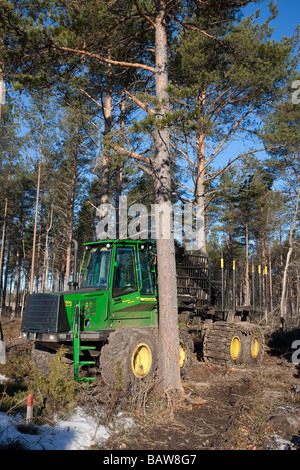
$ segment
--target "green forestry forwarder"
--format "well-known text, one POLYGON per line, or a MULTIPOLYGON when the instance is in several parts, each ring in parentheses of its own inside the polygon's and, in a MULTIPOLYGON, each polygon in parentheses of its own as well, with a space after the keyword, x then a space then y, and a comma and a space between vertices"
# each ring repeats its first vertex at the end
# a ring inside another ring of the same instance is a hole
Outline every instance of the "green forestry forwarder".
MULTIPOLYGON (((157 351, 159 312, 156 276, 155 242, 131 240, 110 240, 85 244, 85 250, 77 284, 77 242, 75 241, 74 277, 70 285, 71 290, 63 292, 32 294, 28 296, 22 320, 21 329, 22 336, 33 342, 32 358, 38 369, 46 374, 49 358, 63 345, 66 351, 66 359, 73 363, 75 381, 95 380, 85 371, 96 364, 104 382, 112 387, 118 374, 122 376, 122 384, 127 387, 134 382, 153 377, 157 368, 157 351)), ((182 377, 188 376, 195 349, 204 361, 217 364, 253 364, 261 362, 264 351, 264 336, 261 328, 249 322, 250 310, 238 309, 225 311, 217 305, 220 301, 220 288, 211 278, 210 262, 206 256, 186 253, 182 248, 177 248, 176 255, 179 334, 180 340, 180 364, 182 377)))

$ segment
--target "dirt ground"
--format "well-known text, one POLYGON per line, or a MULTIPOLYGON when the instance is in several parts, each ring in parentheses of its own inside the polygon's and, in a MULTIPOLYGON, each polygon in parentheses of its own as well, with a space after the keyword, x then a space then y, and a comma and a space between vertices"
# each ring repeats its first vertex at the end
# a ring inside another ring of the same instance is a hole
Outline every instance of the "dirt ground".
MULTIPOLYGON (((103 450, 181 450, 300 450, 300 365, 292 363, 292 344, 295 339, 300 339, 300 331, 296 331, 291 335, 287 335, 283 338, 268 338, 265 355, 262 363, 258 366, 237 367, 208 365, 195 359, 189 379, 184 382, 184 396, 175 399, 167 395, 161 402, 156 398, 148 396, 148 400, 140 399, 140 405, 127 412, 135 424, 122 433, 116 431, 104 445, 103 450)), ((20 339, 16 342, 15 331, 6 336, 8 343, 13 344, 19 343, 20 339)))
POLYGON ((112 437, 105 449, 151 450, 300 450, 300 366, 291 362, 292 352, 287 342, 271 347, 267 346, 263 363, 259 366, 242 368, 211 366, 195 360, 189 380, 184 383, 185 398, 176 402, 170 400, 169 405, 158 413, 155 405, 150 406, 145 413, 135 414, 134 418, 137 425, 130 429, 120 442, 120 435, 116 440, 112 437))

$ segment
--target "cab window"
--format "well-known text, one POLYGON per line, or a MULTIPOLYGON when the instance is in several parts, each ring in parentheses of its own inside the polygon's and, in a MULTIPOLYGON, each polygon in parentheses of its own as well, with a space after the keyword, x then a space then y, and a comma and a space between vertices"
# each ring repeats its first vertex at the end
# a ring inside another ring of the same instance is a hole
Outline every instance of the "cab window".
POLYGON ((115 265, 114 269, 113 290, 112 294, 114 298, 115 297, 133 292, 137 290, 136 274, 135 267, 134 247, 117 247, 116 252, 115 265))
POLYGON ((140 280, 141 286, 140 293, 143 294, 154 294, 154 289, 153 274, 151 270, 150 259, 149 255, 148 250, 139 250, 140 273, 141 278, 140 280))
POLYGON ((95 287, 100 288, 105 290, 108 289, 110 262, 111 252, 110 248, 100 246, 100 247, 91 248, 86 256, 85 263, 81 285, 81 288, 86 288, 95 287))

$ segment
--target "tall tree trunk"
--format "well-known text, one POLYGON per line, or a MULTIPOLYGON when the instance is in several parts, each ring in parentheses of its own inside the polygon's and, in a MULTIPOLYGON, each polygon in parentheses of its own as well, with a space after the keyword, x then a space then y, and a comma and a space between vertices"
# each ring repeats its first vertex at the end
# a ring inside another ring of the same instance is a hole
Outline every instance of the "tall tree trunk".
POLYGON ((269 283, 270 301, 270 311, 274 310, 273 309, 273 292, 272 273, 272 267, 271 248, 271 244, 270 239, 268 243, 269 257, 269 283))
POLYGON ((7 285, 9 270, 10 261, 11 249, 11 243, 9 239, 7 247, 6 262, 4 279, 3 290, 3 306, 5 309, 6 305, 7 289, 7 285))
POLYGON ((66 289, 69 290, 68 282, 70 281, 70 275, 71 253, 71 245, 73 234, 74 205, 75 201, 75 196, 77 176, 78 157, 79 137, 79 129, 77 129, 77 134, 74 151, 73 156, 72 180, 71 185, 71 195, 70 199, 69 212, 67 232, 67 246, 66 269, 66 289))
POLYGON ((300 188, 298 188, 298 191, 295 206, 295 210, 294 214, 290 228, 289 237, 288 241, 289 245, 287 256, 286 260, 283 275, 281 301, 280 306, 281 328, 282 332, 283 330, 284 320, 286 316, 287 310, 287 301, 286 297, 287 287, 287 276, 291 258, 294 246, 293 245, 293 238, 294 228, 296 220, 298 214, 299 200, 300 192, 300 188))
MULTIPOLYGON (((2 109, 2 104, 4 100, 5 96, 4 76, 3 71, 4 65, 2 60, 0 60, 0 129, 1 127, 2 109)), ((0 39, 0 49, 2 49, 3 45, 3 40, 0 39)))
POLYGON ((261 275, 262 287, 261 297, 262 305, 266 304, 265 303, 265 277, 263 274, 266 264, 266 234, 264 228, 263 228, 259 230, 261 245, 261 267, 262 277, 261 275))
MULTIPOLYGON (((198 240, 201 245, 201 249, 205 254, 207 251, 207 242, 205 232, 205 162, 205 140, 206 136, 202 128, 196 132, 197 160, 197 165, 196 188, 195 194, 196 198, 196 203, 198 208, 196 216, 198 220, 198 227, 197 232, 198 240)), ((200 113, 203 122, 204 116, 206 94, 206 91, 200 93, 198 98, 200 113)))
POLYGON ((40 219, 39 224, 39 230, 37 246, 37 253, 35 265, 35 274, 36 282, 35 289, 35 293, 38 293, 39 285, 40 271, 41 251, 42 230, 43 226, 44 211, 43 206, 43 200, 41 203, 40 219))
POLYGON ((43 105, 42 116, 41 126, 40 141, 40 150, 38 168, 37 192, 36 197, 35 218, 34 225, 33 243, 32 248, 32 259, 31 268, 30 287, 29 291, 30 295, 33 292, 33 288, 35 265, 36 240, 37 230, 38 211, 39 203, 40 186, 41 176, 42 157, 43 153, 43 149, 44 127, 44 107, 43 105))
POLYGON ((7 224, 8 208, 8 197, 9 189, 11 174, 11 166, 12 152, 11 150, 10 165, 7 180, 8 189, 7 190, 7 195, 5 199, 4 213, 4 217, 2 231, 2 237, 0 255, 0 319, 1 321, 2 311, 4 307, 4 301, 5 295, 3 285, 3 266, 4 254, 6 239, 6 228, 7 224))
MULTIPOLYGON (((120 212, 119 214, 120 206, 120 197, 122 196, 123 184, 123 173, 124 159, 121 155, 117 158, 119 159, 117 166, 116 181, 116 194, 115 198, 116 218, 116 237, 117 239, 121 238, 120 229, 120 212)), ((120 130, 120 145, 124 145, 125 133, 125 119, 126 101, 125 94, 123 91, 122 96, 121 107, 120 130)))
MULTIPOLYGON (((295 267, 296 273, 296 306, 296 317, 298 317, 299 307, 299 271, 298 266, 295 267)), ((298 323, 294 326, 298 327, 298 323)), ((298 321, 299 323, 299 318, 298 321)))
POLYGON ((107 216, 108 212, 104 205, 109 203, 110 179, 110 168, 111 164, 110 159, 110 134, 112 126, 112 91, 110 78, 111 72, 111 67, 109 64, 108 69, 109 69, 108 74, 106 89, 106 93, 102 97, 103 106, 104 128, 103 150, 102 155, 101 182, 100 206, 97 212, 97 216, 99 217, 99 221, 103 220, 107 216))
POLYGON ((19 287, 18 283, 20 266, 20 258, 19 247, 17 248, 16 257, 15 269, 14 278, 14 287, 12 299, 12 304, 11 317, 12 321, 15 318, 17 310, 18 302, 18 295, 19 287))
POLYGON ((48 281, 48 276, 49 256, 49 233, 52 227, 53 213, 53 204, 51 205, 50 218, 50 223, 49 220, 49 214, 48 217, 47 228, 46 233, 45 248, 43 265, 42 280, 41 292, 45 292, 45 290, 48 291, 47 285, 48 281))
POLYGON ((232 304, 235 299, 233 299, 233 264, 234 260, 233 247, 233 237, 232 220, 233 216, 232 211, 232 205, 230 201, 229 203, 229 217, 227 229, 228 234, 228 238, 227 240, 224 236, 228 251, 228 288, 226 289, 227 293, 227 299, 225 295, 225 302, 232 304))
POLYGON ((102 161, 102 169, 101 180, 102 188, 100 202, 102 204, 107 204, 109 200, 110 176, 110 135, 112 124, 112 92, 110 74, 111 76, 111 67, 109 64, 108 69, 108 74, 106 91, 106 95, 103 99, 104 105, 104 145, 102 161))
POLYGON ((167 52, 167 40, 165 20, 165 2, 161 0, 156 0, 156 19, 155 23, 156 57, 155 85, 157 102, 156 117, 158 122, 156 128, 155 138, 154 179, 155 199, 159 209, 156 219, 157 254, 158 290, 159 314, 159 381, 161 390, 182 390, 179 362, 179 342, 177 296, 175 253, 173 234, 170 227, 169 235, 163 236, 163 227, 161 223, 163 215, 161 211, 164 205, 170 210, 172 205, 171 201, 170 140, 169 129, 166 123, 160 124, 159 121, 165 118, 169 107, 169 98, 167 90, 168 85, 167 52))
POLYGON ((6 196, 5 200, 4 213, 4 218, 2 230, 2 237, 0 255, 0 287, 2 290, 3 280, 3 264, 4 254, 6 235, 7 213, 8 207, 8 199, 6 196))
MULTIPOLYGON (((21 318, 23 317, 23 313, 25 304, 26 293, 27 287, 27 278, 26 271, 24 268, 23 273, 23 290, 21 304, 21 310, 20 314, 21 318)), ((23 260, 24 264, 26 260, 26 256, 25 245, 24 240, 22 240, 23 256, 23 260)), ((20 277, 21 279, 21 276, 20 277)))
POLYGON ((245 227, 245 305, 250 305, 250 290, 249 271, 249 224, 247 220, 245 227))

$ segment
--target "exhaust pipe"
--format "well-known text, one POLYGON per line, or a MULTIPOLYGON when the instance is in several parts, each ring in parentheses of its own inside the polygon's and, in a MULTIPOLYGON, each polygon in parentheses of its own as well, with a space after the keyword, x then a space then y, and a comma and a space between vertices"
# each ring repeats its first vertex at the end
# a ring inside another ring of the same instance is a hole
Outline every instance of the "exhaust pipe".
POLYGON ((78 288, 77 273, 77 268, 78 250, 78 243, 76 240, 72 240, 71 243, 74 243, 74 265, 73 272, 72 281, 68 283, 68 286, 72 288, 72 290, 76 290, 77 286, 78 288))

